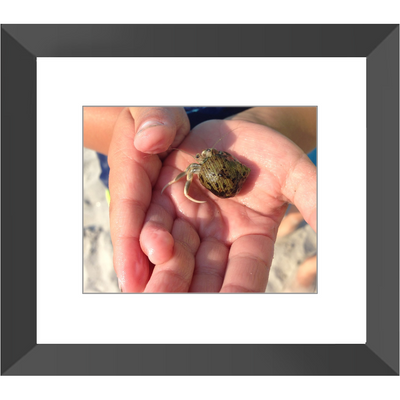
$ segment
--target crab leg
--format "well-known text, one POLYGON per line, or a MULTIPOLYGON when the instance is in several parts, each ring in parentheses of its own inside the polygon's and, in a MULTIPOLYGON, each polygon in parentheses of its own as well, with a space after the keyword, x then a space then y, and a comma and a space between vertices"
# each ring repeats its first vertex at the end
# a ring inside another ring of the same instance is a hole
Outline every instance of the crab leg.
POLYGON ((204 203, 207 201, 202 201, 196 200, 189 196, 188 191, 193 178, 193 176, 196 172, 198 174, 200 170, 199 166, 194 168, 190 169, 187 174, 187 181, 185 184, 184 191, 184 195, 190 200, 197 203, 204 203))
POLYGON ((176 182, 186 175, 187 175, 187 181, 184 188, 184 195, 190 200, 197 203, 205 203, 205 201, 199 201, 194 199, 189 196, 188 191, 193 178, 193 175, 199 173, 201 168, 201 165, 194 163, 188 166, 185 171, 184 171, 178 175, 171 181, 162 189, 161 193, 169 186, 176 182))
POLYGON ((165 189, 169 186, 176 182, 186 175, 188 174, 190 166, 187 169, 178 175, 171 181, 166 185, 164 187, 161 192, 161 195, 165 189))

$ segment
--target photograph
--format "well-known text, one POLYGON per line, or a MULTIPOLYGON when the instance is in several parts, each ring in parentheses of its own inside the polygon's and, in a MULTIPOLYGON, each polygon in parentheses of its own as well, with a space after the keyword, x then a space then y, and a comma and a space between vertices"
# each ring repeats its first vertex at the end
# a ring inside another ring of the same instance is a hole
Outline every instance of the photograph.
POLYGON ((294 376, 399 375, 399 61, 399 24, 324 24, 176 24, 4 24, 1 31, 2 105, 2 376, 74 375, 101 376, 294 376))
POLYGON ((84 293, 292 293, 317 293, 316 195, 317 175, 317 107, 200 107, 83 107, 83 205, 84 293))

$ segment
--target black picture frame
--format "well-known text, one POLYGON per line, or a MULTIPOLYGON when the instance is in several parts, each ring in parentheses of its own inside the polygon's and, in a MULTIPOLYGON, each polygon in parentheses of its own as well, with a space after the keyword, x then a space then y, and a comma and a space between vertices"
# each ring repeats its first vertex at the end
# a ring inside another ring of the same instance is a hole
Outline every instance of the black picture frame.
POLYGON ((2 114, 1 159, 2 218, 1 291, 1 374, 6 375, 399 375, 399 85, 399 25, 1 25, 1 110, 2 114), (367 340, 365 344, 108 344, 37 344, 36 333, 36 83, 36 57, 184 57, 365 57, 367 69, 367 305, 367 340))

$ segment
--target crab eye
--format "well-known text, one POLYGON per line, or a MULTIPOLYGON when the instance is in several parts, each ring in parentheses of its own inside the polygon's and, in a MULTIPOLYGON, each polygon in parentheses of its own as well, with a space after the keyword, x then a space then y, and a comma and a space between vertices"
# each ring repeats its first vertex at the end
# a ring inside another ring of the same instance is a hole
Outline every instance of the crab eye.
POLYGON ((201 158, 200 157, 200 155, 198 152, 195 157, 197 159, 201 158))

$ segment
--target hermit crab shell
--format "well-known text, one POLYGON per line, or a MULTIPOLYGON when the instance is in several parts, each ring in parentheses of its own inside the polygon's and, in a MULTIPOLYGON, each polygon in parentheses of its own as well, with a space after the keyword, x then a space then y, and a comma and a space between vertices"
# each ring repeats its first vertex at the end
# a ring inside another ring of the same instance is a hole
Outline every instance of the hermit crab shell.
POLYGON ((199 179, 202 185, 209 190, 215 195, 221 198, 231 198, 239 193, 251 170, 246 166, 241 163, 229 153, 212 148, 203 151, 201 155, 202 159, 200 163, 201 167, 199 173, 199 179))
POLYGON ((250 172, 249 168, 242 164, 234 157, 229 153, 211 148, 198 153, 194 158, 199 162, 190 164, 185 170, 164 186, 161 193, 169 186, 185 176, 188 178, 184 188, 184 195, 190 200, 197 203, 206 203, 204 201, 193 199, 189 194, 189 189, 194 175, 198 173, 201 184, 215 195, 221 198, 229 198, 234 196, 239 193, 250 172))

